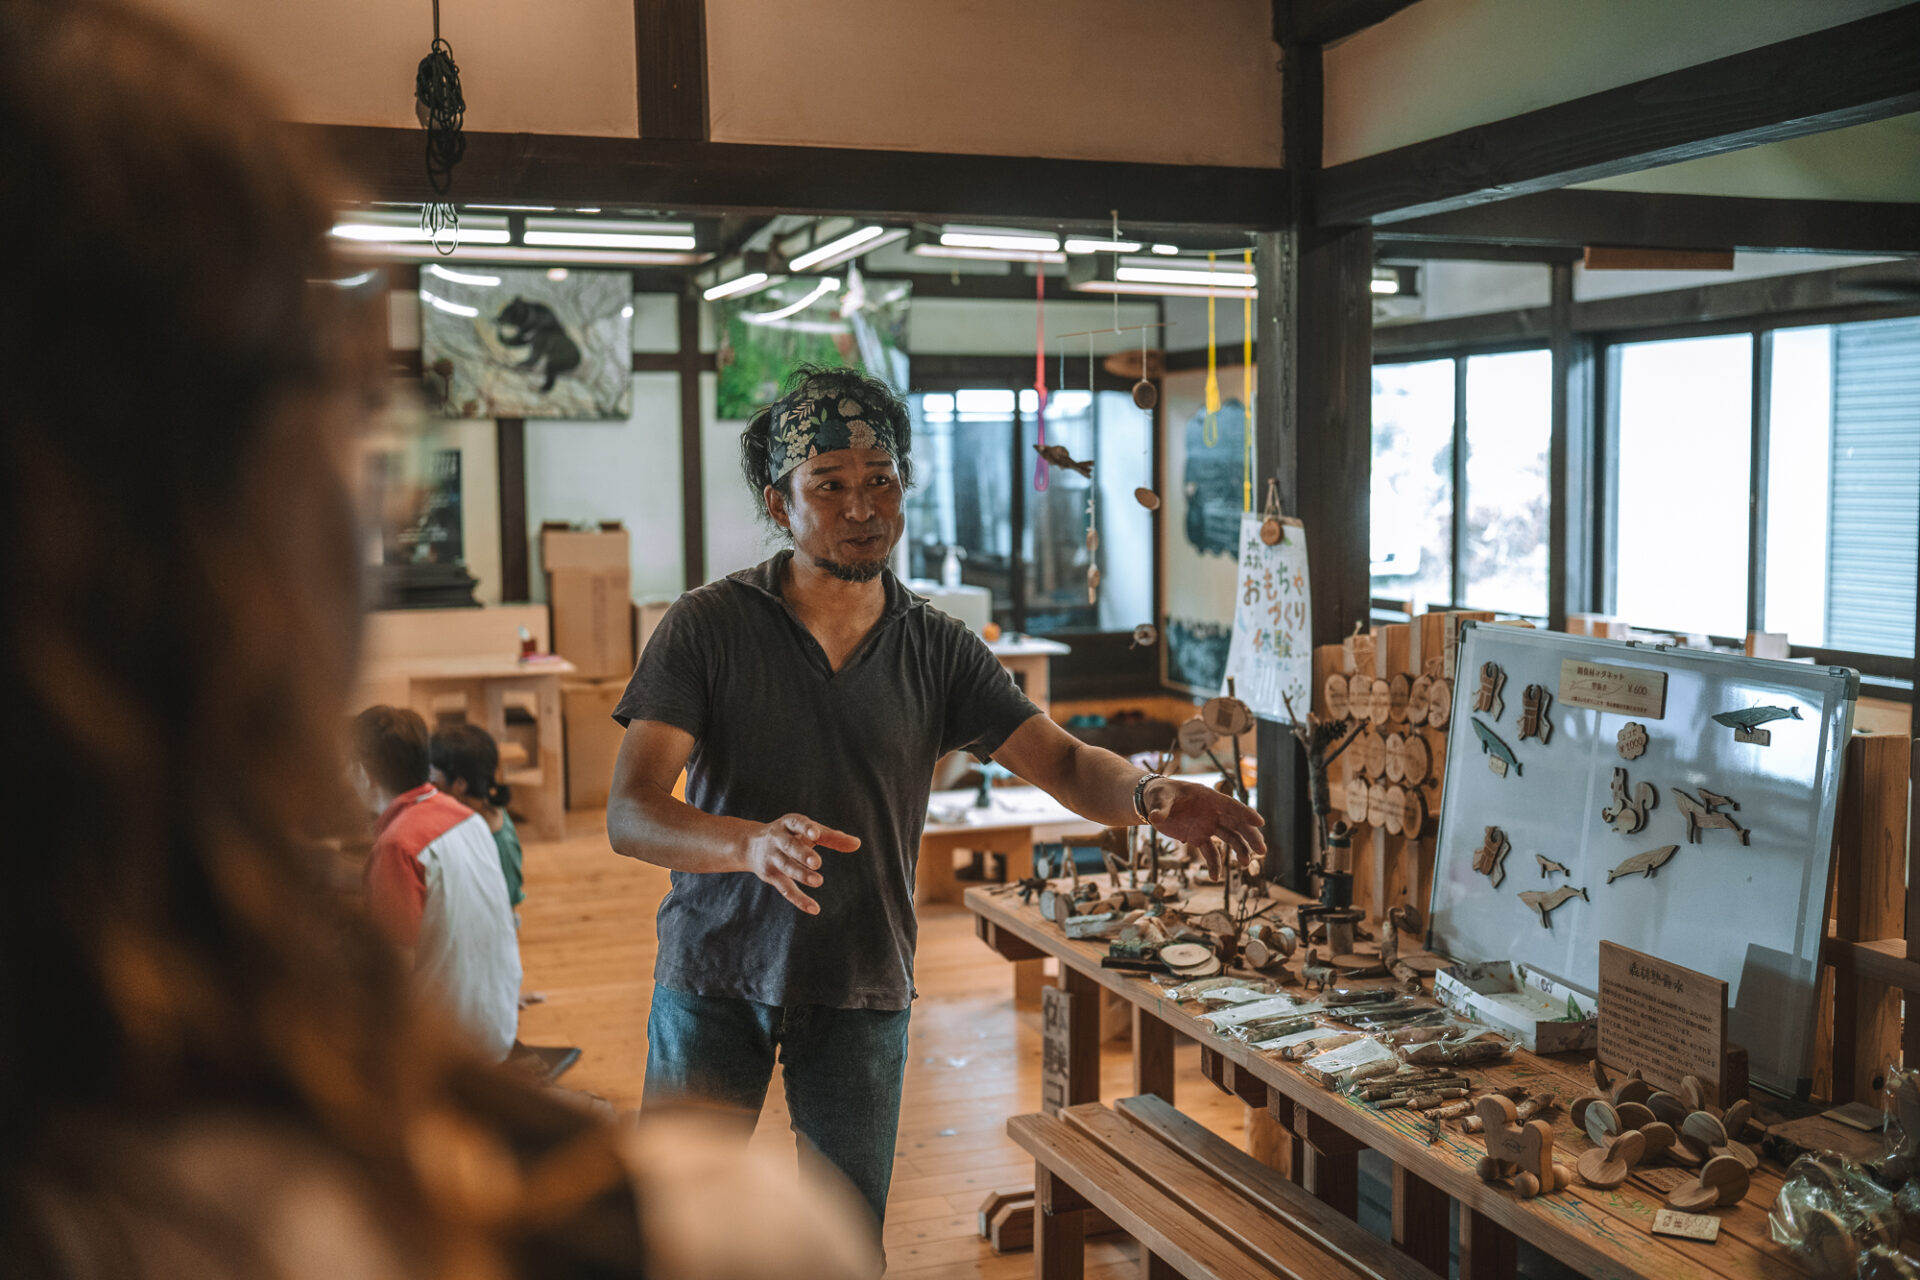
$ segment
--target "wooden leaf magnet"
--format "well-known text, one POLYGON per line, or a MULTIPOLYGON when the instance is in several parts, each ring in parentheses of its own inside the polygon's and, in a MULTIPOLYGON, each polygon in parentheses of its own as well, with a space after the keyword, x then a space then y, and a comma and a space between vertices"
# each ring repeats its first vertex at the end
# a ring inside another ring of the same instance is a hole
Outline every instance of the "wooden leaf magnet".
POLYGON ((1415 726, 1427 723, 1434 681, 1433 677, 1423 674, 1413 680, 1409 687, 1407 706, 1407 720, 1415 726))
POLYGON ((1560 1173, 1553 1160, 1553 1130, 1547 1122, 1535 1119, 1523 1125, 1518 1123, 1515 1102, 1501 1095, 1495 1094, 1480 1098, 1475 1111, 1481 1121, 1488 1154, 1477 1163, 1476 1171, 1483 1181, 1493 1182, 1503 1178, 1511 1178, 1514 1189, 1522 1198, 1530 1198, 1543 1193, 1550 1194, 1561 1187, 1560 1173))
POLYGON ((1396 732, 1387 735, 1384 741, 1383 770, 1389 781, 1397 783, 1405 780, 1405 753, 1407 739, 1401 733, 1396 732))
POLYGON ((1371 681, 1369 688, 1368 719, 1377 727, 1387 725, 1391 714, 1391 684, 1386 680, 1377 678, 1371 681))
POLYGON ((1327 677, 1324 687, 1324 697, 1326 709, 1329 717, 1334 720, 1347 720, 1350 716, 1350 708, 1348 696, 1348 682, 1345 676, 1337 674, 1327 677))
POLYGON ((1750 832, 1721 809, 1738 810, 1740 806, 1735 801, 1700 787, 1698 799, 1677 788, 1672 789, 1677 803, 1686 819, 1686 835, 1689 843, 1699 843, 1704 830, 1724 829, 1735 832, 1741 845, 1749 845, 1750 832))
POLYGON ((1776 706, 1764 706, 1733 710, 1715 714, 1711 717, 1715 722, 1734 729, 1734 742, 1766 746, 1770 744, 1771 732, 1757 727, 1776 720, 1790 718, 1796 720, 1802 720, 1798 707, 1784 708, 1776 706))
POLYGON ((1389 718, 1394 721, 1405 722, 1409 717, 1408 710, 1410 698, 1411 680, 1405 673, 1397 673, 1389 679, 1389 718))
POLYGON ((1750 1186, 1750 1175, 1746 1167, 1733 1157, 1717 1157, 1706 1162, 1699 1175, 1679 1185, 1668 1194, 1667 1205, 1685 1212, 1696 1212, 1702 1209, 1737 1205, 1744 1198, 1750 1186))
POLYGON ((1504 701, 1502 691, 1507 678, 1503 670, 1497 663, 1485 662, 1480 669, 1479 685, 1474 698, 1474 710, 1488 715, 1497 722, 1504 712, 1504 701))
POLYGON ((1639 758, 1644 752, 1648 744, 1648 735, 1644 725, 1634 722, 1628 722, 1617 734, 1617 751, 1622 758, 1630 760, 1639 758))
POLYGON ((1679 845, 1667 845, 1638 854, 1627 859, 1608 873, 1607 883, 1611 884, 1618 878, 1640 873, 1649 878, 1677 852, 1679 845))
POLYGON ((1625 1181, 1630 1171, 1645 1156, 1646 1140, 1642 1134, 1633 1129, 1609 1138, 1606 1145, 1583 1153, 1576 1164, 1576 1172, 1589 1185, 1601 1189, 1614 1189, 1625 1181))
POLYGON ((1450 721, 1453 694, 1451 682, 1443 678, 1435 678, 1432 682, 1427 719, 1427 725, 1436 729, 1445 729, 1450 721))
POLYGON ((1497 775, 1504 777, 1510 770, 1516 776, 1521 776, 1523 770, 1510 748, 1484 723, 1474 717, 1471 721, 1475 734, 1479 739, 1484 754, 1489 755, 1489 769, 1497 775))
POLYGON ((1567 867, 1536 852, 1535 857, 1543 879, 1548 878, 1555 873, 1565 875, 1570 874, 1567 867))
POLYGON ((1346 815, 1349 822, 1357 825, 1366 823, 1369 789, 1367 778, 1357 773, 1348 779, 1346 794, 1346 815))
POLYGON ((1609 823, 1614 831, 1630 835, 1645 828, 1648 812, 1657 806, 1657 789, 1650 783, 1642 781, 1630 794, 1627 770, 1623 767, 1614 767, 1612 781, 1612 804, 1601 811, 1602 822, 1609 823))
POLYGON ((1552 735, 1552 726, 1546 714, 1552 702, 1552 696, 1541 684, 1528 684, 1523 691, 1522 713, 1518 731, 1518 739, 1534 738, 1546 746, 1552 735))
POLYGON ((1525 891, 1518 895, 1523 903, 1538 914, 1543 928, 1550 928, 1550 913, 1574 897, 1590 901, 1584 888, 1562 886, 1551 891, 1525 891))
POLYGON ((1402 766, 1405 782, 1411 786, 1422 785, 1427 779, 1431 770, 1431 753, 1424 738, 1418 734, 1411 734, 1406 737, 1402 753, 1402 766))
POLYGON ((1428 810, 1423 795, 1417 787, 1410 787, 1405 790, 1401 810, 1401 832, 1409 838, 1416 838, 1421 835, 1428 820, 1428 810))
POLYGON ((1482 844, 1474 853, 1473 868, 1477 872, 1487 876, 1496 889, 1504 881, 1504 861, 1511 848, 1510 843, 1502 830, 1496 826, 1487 826, 1482 844))

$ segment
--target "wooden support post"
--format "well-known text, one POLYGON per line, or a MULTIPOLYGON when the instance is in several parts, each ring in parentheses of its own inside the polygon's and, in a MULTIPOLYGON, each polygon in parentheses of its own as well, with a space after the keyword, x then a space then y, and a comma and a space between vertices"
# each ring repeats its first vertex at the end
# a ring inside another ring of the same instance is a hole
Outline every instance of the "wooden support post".
POLYGON ((1095 979, 1062 962, 1062 986, 1071 1002, 1069 1033, 1068 1085, 1066 1106, 1100 1101, 1101 1005, 1103 989, 1095 979))
POLYGON ((1086 1202, 1040 1164, 1036 1163, 1035 1176, 1034 1241, 1034 1280, 1081 1280, 1084 1271, 1086 1202))
POLYGON ((1132 1007, 1133 1061, 1133 1090, 1135 1095, 1156 1095, 1171 1105, 1175 1100, 1175 1056, 1176 1034, 1170 1025, 1148 1013, 1137 1004, 1132 1007))
POLYGON ((1224 1093, 1234 1093, 1226 1078, 1226 1060, 1217 1050, 1203 1042, 1199 1046, 1200 1069, 1202 1075, 1224 1093))
POLYGON ((1512 1232, 1462 1202, 1459 1207, 1459 1280, 1512 1280, 1517 1268, 1517 1240, 1512 1232))
POLYGON ((1451 1235, 1449 1219, 1450 1197, 1397 1162, 1393 1167, 1392 1204, 1392 1238, 1395 1245, 1417 1261, 1440 1275, 1448 1273, 1451 1248, 1451 1235))
POLYGON ((1263 1164, 1290 1179, 1295 1177, 1296 1162, 1292 1156, 1297 1139, 1291 1131, 1274 1118, 1272 1102, 1265 1108, 1247 1107, 1243 1120, 1248 1153, 1263 1164))
POLYGON ((1303 1184, 1309 1192, 1331 1207, 1349 1217, 1357 1214, 1357 1194, 1358 1154, 1363 1145, 1340 1127, 1302 1105, 1295 1105, 1295 1127, 1305 1143, 1306 1169, 1303 1184))
POLYGON ((1292 1182, 1304 1186, 1306 1182, 1306 1165, 1305 1144, 1301 1136, 1293 1102, 1283 1093, 1276 1090, 1269 1094, 1268 1113, 1275 1126, 1287 1133, 1287 1151, 1283 1169, 1281 1162, 1268 1160, 1271 1167, 1282 1170, 1292 1182))
MULTIPOLYGON (((1897 736, 1859 735, 1848 742, 1834 850, 1834 934, 1839 939, 1856 943, 1905 938, 1907 797, 1910 741, 1897 736)), ((1849 972, 1834 973, 1831 1093, 1834 1101, 1884 1102, 1884 1072, 1901 1051, 1901 994, 1884 982, 1849 972)))

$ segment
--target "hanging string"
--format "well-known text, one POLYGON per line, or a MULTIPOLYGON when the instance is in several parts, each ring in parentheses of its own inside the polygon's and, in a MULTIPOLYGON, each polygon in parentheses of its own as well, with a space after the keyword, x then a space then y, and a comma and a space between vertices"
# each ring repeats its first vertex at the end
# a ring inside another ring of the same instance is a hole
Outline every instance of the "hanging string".
MULTIPOLYGON (((1045 276, 1043 268, 1036 264, 1036 369, 1034 387, 1036 394, 1036 417, 1039 449, 1044 450, 1047 445, 1046 421, 1047 389, 1044 374, 1045 344, 1045 276)), ((1046 492, 1050 483, 1050 465, 1043 455, 1036 460, 1033 484, 1035 492, 1046 492)))
MULTIPOLYGON (((446 196, 450 190, 453 169, 464 156, 465 143, 463 127, 465 105, 457 67, 448 44, 440 35, 439 0, 433 0, 433 40, 428 55, 421 60, 416 71, 416 112, 427 131, 425 155, 428 180, 436 196, 446 196)), ((458 215, 452 203, 441 199, 424 205, 419 226, 428 233, 437 252, 446 256, 458 248, 458 215)))
MULTIPOLYGON (((1089 605, 1097 602, 1097 593, 1101 575, 1099 567, 1099 537, 1097 529, 1097 504, 1098 484, 1090 480, 1088 488, 1086 539, 1089 555, 1088 586, 1089 605)), ((1088 334, 1088 357, 1089 426, 1094 428, 1089 437, 1089 462, 1097 458, 1098 435, 1097 426, 1098 415, 1094 403, 1095 389, 1095 335, 1088 334)))
MULTIPOLYGON (((1208 362, 1205 389, 1205 415, 1203 423, 1202 442, 1208 449, 1217 446, 1219 438, 1217 416, 1221 404, 1217 371, 1216 299, 1210 289, 1207 300, 1208 334, 1208 362)), ((1207 256, 1210 274, 1213 269, 1215 254, 1210 251, 1207 256)))
MULTIPOLYGON (((1251 290, 1243 299, 1243 401, 1244 419, 1243 442, 1243 513, 1252 511, 1252 478, 1254 463, 1253 440, 1253 336, 1252 331, 1253 297, 1251 290)), ((1250 248, 1244 255, 1244 261, 1251 276, 1253 264, 1253 253, 1250 248)))
MULTIPOLYGON (((1112 210, 1111 236, 1114 247, 1114 259, 1117 266, 1119 260, 1118 247, 1120 236, 1117 214, 1117 210, 1112 210)), ((1115 333, 1119 333, 1119 294, 1117 290, 1110 294, 1112 305, 1112 326, 1115 333)))

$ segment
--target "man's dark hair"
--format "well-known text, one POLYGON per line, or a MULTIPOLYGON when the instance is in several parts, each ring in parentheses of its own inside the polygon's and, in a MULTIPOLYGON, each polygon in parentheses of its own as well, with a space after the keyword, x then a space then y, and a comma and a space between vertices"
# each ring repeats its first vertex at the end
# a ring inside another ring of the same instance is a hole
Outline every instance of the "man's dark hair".
MULTIPOLYGON (((790 372, 782 396, 804 389, 817 390, 831 396, 850 396, 878 413, 897 441, 896 467, 903 489, 912 487, 911 426, 907 405, 883 382, 852 367, 834 367, 802 363, 790 372)), ((771 404, 753 415, 741 435, 741 466, 757 507, 767 486, 773 484, 782 495, 791 499, 791 471, 776 484, 772 477, 771 443, 773 408, 771 404)))
POLYGON ((363 710, 355 719, 352 737, 353 754, 374 783, 391 794, 399 795, 425 784, 430 778, 430 736, 424 718, 410 709, 381 705, 363 710))

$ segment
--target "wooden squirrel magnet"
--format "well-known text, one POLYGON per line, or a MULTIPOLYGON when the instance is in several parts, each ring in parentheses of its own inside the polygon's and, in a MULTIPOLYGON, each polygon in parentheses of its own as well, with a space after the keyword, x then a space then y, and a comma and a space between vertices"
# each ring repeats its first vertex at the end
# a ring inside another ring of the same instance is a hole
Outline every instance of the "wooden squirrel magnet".
POLYGON ((1552 702, 1552 696, 1541 684, 1528 684, 1523 691, 1523 708, 1518 731, 1518 739, 1534 738, 1546 746, 1552 735, 1552 725, 1545 715, 1552 702))
POLYGON ((1483 1129, 1488 1154, 1476 1164, 1476 1171, 1483 1181, 1492 1182, 1510 1178, 1515 1191, 1523 1198, 1552 1193, 1562 1187, 1562 1174, 1553 1161, 1553 1131, 1551 1125, 1541 1119, 1519 1124, 1515 1102, 1504 1096, 1495 1094, 1480 1098, 1475 1109, 1483 1129))
POLYGON ((1473 710, 1488 714, 1492 720, 1499 721, 1504 711, 1504 701, 1502 693, 1507 678, 1503 670, 1497 663, 1485 662, 1480 669, 1480 683, 1475 695, 1473 710))
POLYGON ((1643 781, 1629 793, 1628 773, 1624 767, 1614 767, 1612 781, 1612 804, 1601 812, 1602 822, 1607 822, 1614 831, 1626 834, 1636 834, 1646 826, 1648 812, 1657 805, 1657 790, 1651 783, 1643 781))

